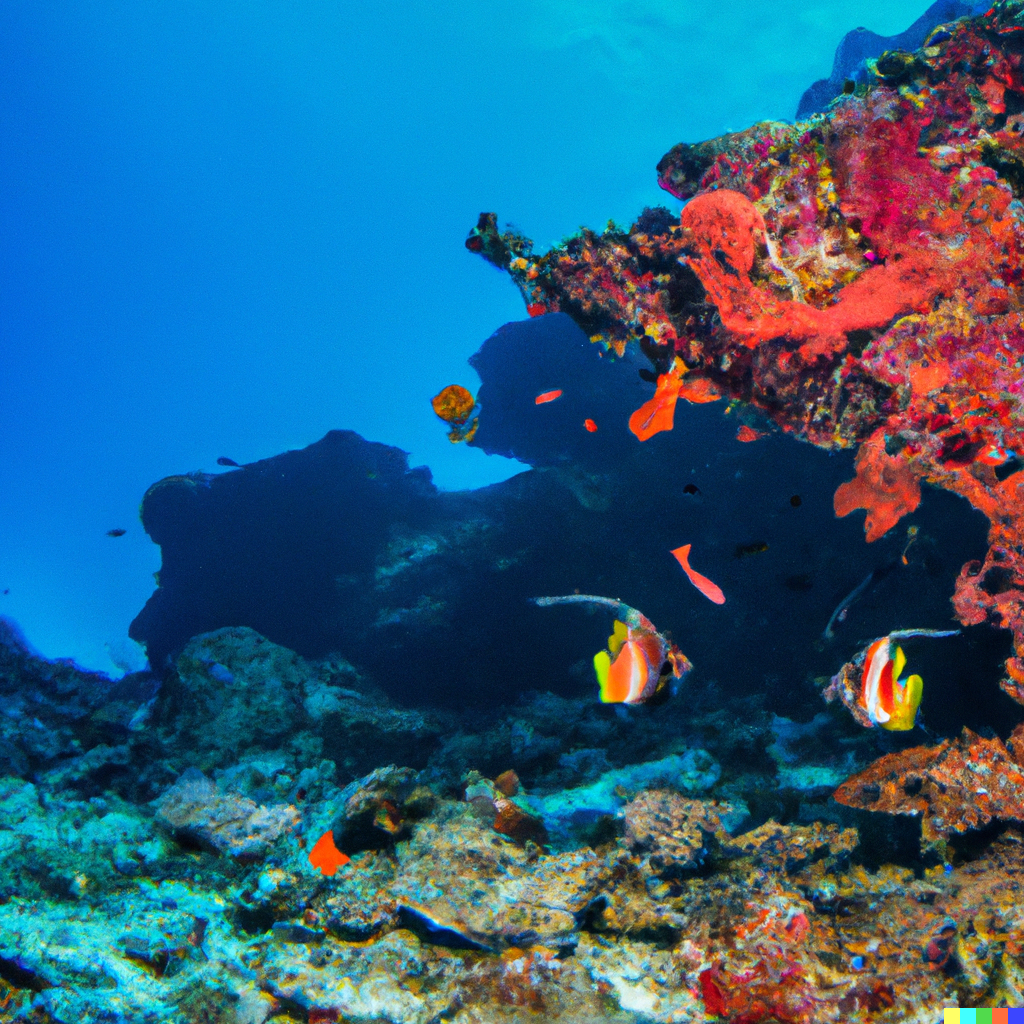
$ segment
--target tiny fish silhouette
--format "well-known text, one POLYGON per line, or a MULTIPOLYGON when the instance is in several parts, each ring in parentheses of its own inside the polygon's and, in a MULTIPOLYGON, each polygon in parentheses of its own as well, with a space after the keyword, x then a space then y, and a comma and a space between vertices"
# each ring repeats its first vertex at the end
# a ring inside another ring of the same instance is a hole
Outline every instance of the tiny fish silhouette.
POLYGON ((701 493, 700 489, 696 485, 692 483, 687 483, 683 488, 683 493, 690 495, 696 495, 701 493))
POLYGON ((222 456, 216 460, 218 466, 233 467, 240 468, 240 464, 230 458, 222 456))
POLYGON ((693 585, 706 597, 714 603, 719 604, 724 604, 726 599, 720 587, 704 576, 692 569, 689 564, 689 555, 692 545, 687 544, 671 551, 672 555, 677 559, 693 585))
POLYGON ((800 495, 795 494, 790 497, 789 501, 792 507, 800 507, 802 503, 802 499, 800 495))
POLYGON ((763 541, 757 541, 747 544, 740 544, 736 546, 734 553, 735 558, 742 558, 762 553, 770 549, 767 542, 763 541))
POLYGON ((560 389, 556 389, 539 394, 535 399, 535 404, 538 405, 549 403, 559 398, 564 392, 560 389))
POLYGON ((125 535, 127 531, 122 528, 113 528, 115 529, 108 530, 105 534, 109 537, 117 538, 125 535))

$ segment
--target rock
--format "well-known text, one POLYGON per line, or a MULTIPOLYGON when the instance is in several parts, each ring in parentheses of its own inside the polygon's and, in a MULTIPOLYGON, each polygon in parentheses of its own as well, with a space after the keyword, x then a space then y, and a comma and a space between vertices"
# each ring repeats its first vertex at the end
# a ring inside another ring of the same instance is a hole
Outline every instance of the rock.
POLYGON ((335 944, 309 949, 273 944, 266 947, 260 972, 269 993, 289 1005, 300 1007, 310 1020, 356 1020, 426 1024, 437 1019, 453 1003, 457 958, 445 951, 424 944, 409 931, 394 931, 377 941, 355 947, 335 944))
POLYGON ((130 778, 129 748, 124 745, 160 687, 157 678, 147 673, 136 673, 117 682, 100 673, 83 671, 68 659, 49 661, 32 653, 14 624, 0 617, 0 775, 35 776, 59 767, 58 787, 95 792, 100 786, 130 778))
POLYGON ((225 853, 239 860, 250 861, 262 858, 274 843, 298 824, 299 816, 295 808, 289 805, 261 806, 248 799, 220 791, 218 786, 197 769, 188 769, 156 802, 157 820, 176 833, 220 853, 225 853))
POLYGON ((831 101, 842 94, 846 81, 863 82, 867 80, 866 60, 880 56, 886 51, 899 49, 912 51, 921 47, 935 26, 984 11, 988 5, 969 2, 965 0, 936 0, 908 29, 896 35, 885 37, 864 28, 856 28, 845 35, 836 50, 832 71, 829 78, 816 81, 803 93, 797 109, 796 120, 802 120, 826 109, 831 101))
POLYGON ((561 791, 545 796, 529 797, 528 802, 544 821, 554 844, 565 844, 587 834, 604 819, 617 816, 630 798, 644 789, 665 788, 689 794, 706 793, 716 784, 721 774, 721 768, 706 751, 696 749, 651 762, 627 766, 607 772, 591 785, 561 791))
POLYGON ((572 946, 582 913, 597 898, 605 871, 601 860, 588 848, 550 857, 512 844, 478 821, 470 810, 456 807, 443 816, 420 824, 409 841, 398 845, 399 870, 392 889, 399 910, 419 920, 433 935, 450 937, 481 949, 535 942, 572 946))
POLYGON ((835 825, 816 822, 811 825, 781 825, 774 821, 770 821, 735 838, 720 836, 721 851, 728 857, 750 857, 760 867, 780 872, 791 873, 811 864, 827 858, 832 866, 845 861, 859 843, 859 834, 855 828, 842 829, 835 825))
POLYGON ((701 866, 707 854, 709 839, 722 828, 720 814, 731 814, 732 806, 684 798, 674 791, 650 790, 641 793, 624 807, 625 830, 624 843, 634 855, 641 858, 642 869, 653 876, 663 879, 676 878, 701 866))
POLYGON ((376 851, 367 851, 354 857, 344 870, 336 874, 323 901, 322 915, 327 927, 334 936, 347 941, 364 941, 397 924, 397 907, 391 888, 397 871, 395 861, 389 855, 376 851))
POLYGON ((159 874, 168 867, 168 845, 153 827, 152 818, 115 797, 83 801, 56 794, 42 798, 38 786, 11 777, 0 779, 0 902, 17 894, 27 898, 41 898, 46 895, 93 904, 105 891, 125 885, 130 877, 159 874))
POLYGON ((263 758, 268 750, 292 763, 326 756, 335 759, 342 774, 351 775, 377 765, 382 747, 423 764, 437 740, 438 726, 423 712, 395 708, 379 694, 371 693, 353 667, 340 658, 314 664, 246 627, 230 627, 192 638, 176 662, 176 674, 168 683, 159 706, 164 746, 179 760, 208 771, 236 766, 239 761, 263 758))
POLYGON ((417 774, 414 770, 390 765, 375 770, 363 778, 353 782, 342 791, 339 801, 341 806, 332 826, 335 844, 339 850, 351 854, 367 849, 377 849, 390 847, 405 834, 411 821, 424 816, 431 808, 434 799, 429 790, 417 786, 417 774))

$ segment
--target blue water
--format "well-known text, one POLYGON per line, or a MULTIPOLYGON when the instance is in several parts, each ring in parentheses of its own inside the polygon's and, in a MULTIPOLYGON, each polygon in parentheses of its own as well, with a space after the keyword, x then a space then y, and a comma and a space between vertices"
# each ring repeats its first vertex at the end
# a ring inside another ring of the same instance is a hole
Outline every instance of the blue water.
POLYGON ((505 277, 464 250, 462 241, 481 210, 494 210, 545 246, 584 223, 602 228, 609 216, 627 224, 644 205, 666 201, 655 184, 654 164, 675 142, 704 139, 764 118, 790 118, 806 85, 830 72, 835 45, 849 28, 863 24, 885 35, 902 30, 927 7, 926 2, 776 3, 536 0, 515 6, 475 2, 380 4, 150 2, 69 4, 11 0, 0 7, 0 90, 0 615, 14 617, 40 652, 108 670, 141 660, 127 640, 127 625, 152 591, 160 554, 138 525, 137 505, 148 484, 171 473, 215 469, 219 455, 249 461, 307 445, 338 426, 405 448, 447 488, 474 487, 512 475, 518 464, 448 444, 429 407, 429 397, 451 381, 476 386, 466 359, 501 323, 524 316, 520 298, 505 277))

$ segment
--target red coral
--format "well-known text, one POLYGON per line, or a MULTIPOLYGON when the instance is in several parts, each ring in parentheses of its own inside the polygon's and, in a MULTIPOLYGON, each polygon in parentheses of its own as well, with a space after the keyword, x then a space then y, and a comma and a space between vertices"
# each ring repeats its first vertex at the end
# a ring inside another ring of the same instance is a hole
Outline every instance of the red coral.
POLYGON ((838 488, 833 499, 836 516, 843 517, 860 508, 866 509, 865 530, 867 543, 878 540, 904 516, 910 514, 918 507, 921 497, 920 487, 914 473, 904 461, 885 452, 884 437, 875 436, 861 446, 855 465, 856 477, 838 488))
POLYGON ((672 427, 674 404, 685 392, 672 360, 682 359, 689 381, 707 380, 725 396, 752 404, 784 430, 825 448, 847 448, 872 439, 858 457, 858 477, 836 493, 837 514, 866 507, 868 540, 876 539, 918 504, 920 479, 963 496, 990 519, 989 543, 1016 575, 1008 585, 989 569, 969 569, 958 583, 956 608, 964 622, 992 621, 1013 631, 1015 651, 1002 687, 1017 699, 1024 698, 1024 458, 1024 208, 1014 200, 1024 164, 1024 120, 1007 99, 1024 93, 1023 28, 1013 5, 996 5, 983 16, 950 25, 948 39, 915 55, 891 56, 869 86, 805 125, 760 125, 707 142, 676 147, 657 165, 660 184, 687 201, 677 226, 667 218, 642 215, 630 231, 583 232, 541 256, 528 255, 515 233, 497 236, 493 215, 483 218, 487 259, 500 252, 528 302, 570 313, 597 339, 620 355, 637 340, 659 375, 659 392, 630 422, 639 437, 672 427), (899 455, 885 455, 882 438, 897 441, 899 455))

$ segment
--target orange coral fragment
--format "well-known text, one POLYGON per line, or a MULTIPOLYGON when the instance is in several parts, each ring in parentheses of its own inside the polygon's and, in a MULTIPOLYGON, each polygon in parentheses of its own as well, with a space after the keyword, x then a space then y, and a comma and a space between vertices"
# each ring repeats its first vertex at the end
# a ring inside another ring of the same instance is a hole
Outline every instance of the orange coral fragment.
POLYGON ((708 379, 700 377, 687 377, 680 382, 679 397, 695 404, 703 404, 717 401, 722 397, 722 393, 718 387, 708 379))
POLYGON ((916 397, 924 396, 945 386, 950 380, 951 372, 948 363, 944 361, 933 360, 925 364, 912 364, 909 368, 908 373, 912 390, 916 397))
POLYGON ((673 368, 658 378, 655 395, 631 415, 628 426, 640 441, 645 441, 658 432, 672 430, 674 423, 674 411, 680 393, 681 381, 679 369, 673 368))
POLYGON ((333 876, 339 868, 349 863, 350 859, 346 854, 338 850, 334 842, 332 830, 327 830, 318 840, 308 855, 309 863, 323 874, 327 876, 333 876))
POLYGON ((884 435, 876 435, 862 444, 855 463, 856 478, 839 486, 834 497, 834 510, 837 517, 843 517, 860 508, 867 509, 865 524, 866 541, 870 543, 880 538, 904 516, 914 512, 920 503, 921 494, 918 479, 908 465, 897 457, 885 453, 884 435))
POLYGON ((631 415, 629 423, 630 430, 643 442, 660 431, 669 431, 673 428, 675 407, 679 398, 698 404, 713 402, 722 398, 721 392, 714 383, 704 377, 686 377, 686 367, 680 360, 676 360, 672 367, 658 378, 655 395, 631 415))
POLYGON ((475 401, 471 393, 465 388, 459 385, 449 385, 431 400, 432 407, 437 416, 451 425, 461 425, 466 423, 475 405, 475 401))

